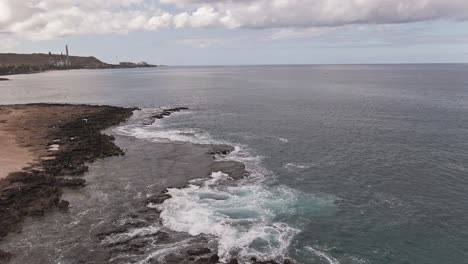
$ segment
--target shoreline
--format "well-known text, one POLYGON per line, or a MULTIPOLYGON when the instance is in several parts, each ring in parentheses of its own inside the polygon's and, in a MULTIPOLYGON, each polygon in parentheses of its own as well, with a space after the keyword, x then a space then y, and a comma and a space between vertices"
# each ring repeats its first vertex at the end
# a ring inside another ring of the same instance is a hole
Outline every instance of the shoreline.
MULTIPOLYGON (((0 110, 2 121, 3 139, 8 141, 10 147, 20 151, 31 153, 31 158, 4 172, 6 177, 0 180, 0 224, 2 228, 0 232, 0 240, 8 234, 21 231, 21 223, 26 217, 41 215, 55 208, 66 211, 68 207, 68 202, 61 199, 62 187, 76 188, 84 186, 85 180, 79 177, 89 169, 86 163, 92 162, 99 158, 120 155, 125 155, 123 151, 113 143, 113 137, 99 133, 104 129, 118 124, 130 117, 136 108, 126 108, 106 106, 55 104, 27 104, 25 105, 1 105, 0 110), (71 176, 71 178, 60 178, 60 176, 71 176), (23 170, 15 170, 22 166, 23 170)), ((0 262, 7 261, 12 256, 0 249, 0 262)), ((3 157, 7 150, 3 149, 3 157)))
MULTIPOLYGON (((0 242, 7 233, 20 232, 21 221, 28 216, 44 215, 48 211, 54 210, 68 211, 69 202, 62 199, 63 190, 85 187, 85 179, 78 177, 86 172, 88 168, 85 164, 100 158, 124 155, 123 151, 113 143, 115 137, 99 133, 100 131, 127 120, 133 113, 134 108, 124 108, 105 106, 36 104, 22 105, 0 106, 1 111, 25 111, 31 120, 23 120, 22 128, 35 129, 32 133, 40 133, 34 140, 27 142, 27 135, 16 134, 20 147, 28 147, 36 156, 36 162, 25 171, 12 173, 5 179, 0 181, 0 196, 3 200, 0 204, 0 224, 7 227, 0 236, 0 242), (5 211, 5 201, 15 209, 5 211), (42 122, 44 130, 35 127, 42 122), (16 221, 8 221, 9 217, 16 221)), ((227 156, 235 149, 229 145, 213 145, 171 142, 155 145, 158 162, 155 167, 160 178, 154 182, 159 190, 151 195, 141 199, 131 211, 121 211, 117 219, 112 218, 90 234, 91 240, 99 243, 92 246, 93 252, 89 248, 77 246, 69 257, 87 263, 108 263, 119 256, 126 255, 145 254, 146 243, 166 244, 175 243, 181 234, 176 231, 159 231, 141 237, 137 236, 124 240, 110 243, 104 242, 116 237, 123 237, 137 230, 151 229, 153 224, 162 222, 161 212, 157 207, 171 197, 167 189, 182 189, 191 184, 190 180, 204 178, 209 179, 212 174, 220 172, 227 174, 234 182, 249 176, 243 163, 235 161, 219 161, 216 156, 227 156)), ((178 254, 170 254, 165 257, 166 263, 221 263, 216 249, 206 244, 207 240, 202 236, 193 237, 194 242, 178 254)), ((150 125, 177 112, 189 109, 183 106, 155 111, 142 122, 146 125, 150 125)), ((21 255, 14 247, 6 246, 14 255, 4 252, 0 248, 0 263, 7 262, 11 259, 18 262, 15 257, 21 255)), ((128 156, 117 158, 135 164, 135 151, 140 150, 132 147, 128 156)), ((294 262, 287 259, 281 262, 256 260, 252 258, 251 263, 289 264, 294 262)), ((105 185, 108 180, 99 177, 99 182, 94 184, 105 185)), ((86 210, 93 208, 88 205, 80 203, 86 210)), ((235 264, 239 261, 234 258, 228 263, 235 264)), ((147 260, 152 263, 156 260, 148 256, 147 260)), ((80 202, 71 199, 73 206, 80 202)), ((21 124, 10 124, 20 129, 21 124)), ((11 234, 6 241, 7 242, 16 234, 11 234)), ((124 140, 116 136, 117 140, 124 140)), ((92 192, 92 188, 86 192, 92 192)))
MULTIPOLYGON (((3 66, 5 67, 0 66, 0 76, 11 76, 25 74, 37 74, 47 72, 61 71, 76 70, 95 70, 116 69, 123 69, 146 68, 154 68, 161 67, 156 65, 140 66, 130 66, 110 65, 99 67, 70 67, 64 68, 48 66, 34 65, 16 65, 12 66, 3 66)), ((0 78, 0 81, 6 81, 11 80, 6 78, 0 78)))

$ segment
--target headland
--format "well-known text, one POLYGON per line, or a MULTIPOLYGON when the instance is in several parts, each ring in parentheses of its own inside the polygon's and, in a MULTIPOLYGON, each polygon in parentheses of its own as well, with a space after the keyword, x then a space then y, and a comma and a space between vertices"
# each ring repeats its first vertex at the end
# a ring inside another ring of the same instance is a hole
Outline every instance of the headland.
POLYGON ((157 65, 149 64, 145 62, 140 62, 136 63, 130 62, 121 62, 118 64, 114 64, 106 63, 93 56, 72 56, 65 54, 54 54, 50 53, 19 54, 13 53, 0 53, 0 75, 10 75, 21 74, 38 73, 48 71, 78 69, 105 69, 128 68, 138 68, 157 67, 157 65))

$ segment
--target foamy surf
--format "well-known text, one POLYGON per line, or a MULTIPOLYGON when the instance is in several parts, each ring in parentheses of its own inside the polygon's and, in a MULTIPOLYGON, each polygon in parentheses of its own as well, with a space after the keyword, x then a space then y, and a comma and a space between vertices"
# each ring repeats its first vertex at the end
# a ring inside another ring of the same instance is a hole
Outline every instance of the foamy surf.
POLYGON ((289 170, 293 170, 291 171, 298 170, 303 170, 308 169, 312 167, 312 164, 310 163, 295 163, 291 162, 284 165, 283 167, 289 170))
POLYGON ((340 264, 340 262, 336 259, 328 254, 320 250, 314 248, 310 246, 308 246, 304 248, 306 249, 314 254, 319 257, 325 260, 330 264, 340 264))
POLYGON ((292 239, 300 231, 285 223, 277 221, 276 217, 278 212, 284 213, 291 209, 296 202, 296 196, 293 190, 283 187, 271 189, 256 184, 244 185, 240 186, 236 185, 223 184, 230 180, 228 175, 219 172, 215 172, 200 185, 192 184, 182 189, 169 189, 168 192, 172 197, 159 206, 164 226, 176 231, 188 233, 193 236, 203 234, 212 236, 217 242, 218 246, 217 250, 221 261, 227 262, 232 258, 236 258, 241 261, 246 261, 252 257, 262 260, 268 260, 275 259, 280 261, 284 259, 292 239))
MULTIPOLYGON (((235 181, 226 174, 219 172, 212 173, 210 178, 191 181, 187 187, 180 189, 169 189, 168 193, 171 197, 161 204, 149 204, 148 207, 160 209, 160 215, 164 227, 174 231, 187 233, 192 236, 205 235, 214 242, 220 261, 225 262, 235 258, 242 263, 248 263, 253 256, 259 260, 275 260, 280 262, 287 258, 289 249, 293 239, 300 232, 299 228, 291 226, 284 220, 289 216, 295 215, 298 204, 304 203, 303 196, 296 191, 285 186, 271 184, 275 181, 275 175, 262 164, 263 157, 259 155, 252 155, 253 151, 248 146, 241 144, 233 144, 224 140, 214 139, 207 131, 197 128, 176 128, 167 123, 169 119, 162 122, 158 121, 149 125, 142 122, 136 122, 114 129, 119 134, 153 142, 185 142, 197 144, 226 144, 234 146, 234 150, 228 155, 221 155, 214 157, 218 160, 231 160, 244 163, 251 176, 239 181, 235 181)), ((141 114, 139 118, 144 118, 145 114, 141 114)), ((160 253, 166 251, 162 248, 160 253)))

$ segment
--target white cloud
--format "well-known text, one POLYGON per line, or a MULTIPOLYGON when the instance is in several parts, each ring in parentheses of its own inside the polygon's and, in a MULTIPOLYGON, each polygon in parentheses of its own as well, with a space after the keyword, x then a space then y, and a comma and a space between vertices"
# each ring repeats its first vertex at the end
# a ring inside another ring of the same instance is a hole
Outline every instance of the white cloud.
POLYGON ((124 33, 139 30, 158 30, 172 28, 223 26, 229 28, 277 28, 286 30, 279 33, 276 38, 280 38, 301 35, 289 29, 327 27, 337 27, 353 24, 384 24, 407 23, 440 19, 451 20, 468 20, 468 0, 462 0, 158 0, 0 0, 0 32, 7 32, 33 39, 49 39, 69 35, 86 34, 124 33))

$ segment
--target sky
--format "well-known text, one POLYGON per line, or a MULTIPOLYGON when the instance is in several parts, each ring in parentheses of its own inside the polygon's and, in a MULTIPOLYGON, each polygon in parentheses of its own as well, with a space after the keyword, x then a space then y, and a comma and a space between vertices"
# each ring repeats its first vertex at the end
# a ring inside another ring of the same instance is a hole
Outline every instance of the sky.
POLYGON ((0 52, 31 53, 64 52, 64 46, 68 44, 72 55, 95 56, 108 63, 116 63, 122 61, 145 61, 156 64, 175 65, 242 65, 265 64, 349 64, 372 63, 468 63, 468 0, 0 0, 0 52))

